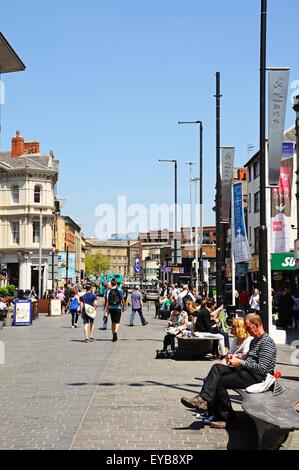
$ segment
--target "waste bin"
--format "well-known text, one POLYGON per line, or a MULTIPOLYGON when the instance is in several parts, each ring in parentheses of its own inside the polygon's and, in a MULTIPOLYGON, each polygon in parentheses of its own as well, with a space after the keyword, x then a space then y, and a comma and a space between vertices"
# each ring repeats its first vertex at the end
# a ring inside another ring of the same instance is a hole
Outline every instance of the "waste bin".
POLYGON ((32 320, 34 320, 38 318, 39 317, 38 306, 38 302, 36 301, 34 302, 32 302, 32 320))

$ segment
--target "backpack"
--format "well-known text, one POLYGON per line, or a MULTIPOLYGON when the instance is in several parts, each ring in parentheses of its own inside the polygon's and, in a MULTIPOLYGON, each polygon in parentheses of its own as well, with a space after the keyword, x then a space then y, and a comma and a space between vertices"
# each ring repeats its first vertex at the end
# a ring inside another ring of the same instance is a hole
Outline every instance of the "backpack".
POLYGON ((77 310, 79 305, 78 300, 75 296, 73 299, 72 297, 69 308, 71 310, 77 310))
POLYGON ((119 306, 121 303, 121 295, 118 289, 110 289, 109 295, 108 298, 108 304, 111 306, 119 306))

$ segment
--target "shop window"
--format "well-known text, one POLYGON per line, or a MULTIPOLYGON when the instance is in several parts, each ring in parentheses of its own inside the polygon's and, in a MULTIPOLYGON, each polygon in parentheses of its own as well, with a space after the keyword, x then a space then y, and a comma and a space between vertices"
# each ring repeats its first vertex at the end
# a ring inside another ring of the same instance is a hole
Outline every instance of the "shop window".
POLYGON ((40 225, 39 221, 33 221, 33 243, 39 243, 40 241, 40 225))

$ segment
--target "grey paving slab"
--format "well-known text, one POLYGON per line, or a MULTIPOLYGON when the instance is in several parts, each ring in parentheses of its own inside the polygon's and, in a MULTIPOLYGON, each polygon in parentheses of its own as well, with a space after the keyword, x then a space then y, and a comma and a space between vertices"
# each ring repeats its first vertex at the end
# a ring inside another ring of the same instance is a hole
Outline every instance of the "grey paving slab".
MULTIPOLYGON (((143 328, 137 316, 135 328, 128 327, 129 313, 123 314, 118 343, 111 343, 111 331, 98 331, 101 321, 101 314, 97 317, 96 342, 89 344, 82 342, 83 328, 71 329, 69 315, 58 318, 42 317, 33 323, 33 327, 15 328, 6 328, 0 332, 0 341, 5 341, 6 363, 0 366, 0 390, 2 401, 0 412, 1 439, 0 449, 62 449, 143 450, 192 450, 251 449, 255 444, 255 431, 251 420, 242 412, 240 404, 234 403, 238 418, 236 427, 229 430, 213 430, 197 421, 190 410, 183 407, 180 402, 181 396, 199 393, 202 381, 195 380, 195 376, 205 377, 214 361, 189 361, 155 360, 155 350, 161 349, 166 321, 153 319, 153 312, 146 309, 145 314, 150 323, 143 328)), ((299 390, 298 365, 292 364, 294 347, 280 345, 277 369, 281 370, 286 384, 299 390)), ((285 449, 299 449, 299 435, 296 431, 285 445, 285 449)))

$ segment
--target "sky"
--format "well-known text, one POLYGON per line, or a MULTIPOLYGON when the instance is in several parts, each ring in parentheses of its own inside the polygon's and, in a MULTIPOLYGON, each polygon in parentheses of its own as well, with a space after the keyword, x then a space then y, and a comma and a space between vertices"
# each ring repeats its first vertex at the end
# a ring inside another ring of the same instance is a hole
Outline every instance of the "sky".
MULTIPOLYGON (((63 212, 82 224, 85 236, 96 236, 102 204, 117 206, 119 196, 125 196, 127 207, 138 204, 149 208, 151 204, 172 204, 174 200, 173 165, 159 163, 157 159, 176 159, 178 163, 178 201, 180 205, 189 203, 189 171, 185 161, 199 159, 199 128, 192 125, 178 126, 177 121, 202 120, 204 128, 203 225, 215 224, 214 206, 216 173, 215 130, 215 73, 221 72, 221 145, 236 146, 235 166, 243 166, 253 153, 248 153, 247 146, 252 143, 258 151, 259 133, 259 82, 260 0, 184 0, 50 0, 1 0, 0 29, 27 67, 25 72, 2 75, 5 86, 5 103, 1 105, 2 125, 0 151, 9 150, 16 130, 20 130, 26 140, 39 140, 43 155, 52 150, 60 163, 60 169, 57 196, 65 201, 63 212)), ((285 128, 293 126, 295 115, 292 106, 291 94, 299 91, 299 63, 296 37, 298 0, 268 0, 267 66, 290 66, 290 84, 285 128)), ((194 167, 193 174, 198 175, 198 169, 194 167)))

